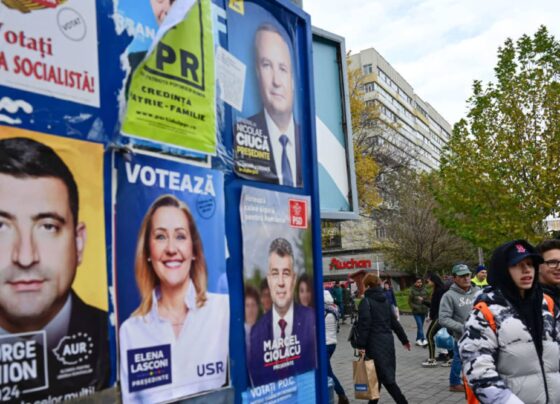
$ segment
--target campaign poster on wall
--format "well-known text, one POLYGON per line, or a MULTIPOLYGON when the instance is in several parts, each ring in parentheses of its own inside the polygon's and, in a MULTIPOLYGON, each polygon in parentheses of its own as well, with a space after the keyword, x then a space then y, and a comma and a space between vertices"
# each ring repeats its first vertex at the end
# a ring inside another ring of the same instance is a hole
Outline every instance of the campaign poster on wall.
MULTIPOLYGON (((296 376, 308 373, 316 368, 316 320, 313 305, 313 269, 310 197, 277 192, 243 186, 240 205, 243 240, 243 269, 245 288, 245 325, 248 372, 253 387, 271 385, 270 390, 279 390, 281 386, 289 386, 288 394, 304 394, 296 390, 306 387, 314 391, 313 372, 310 381, 303 385, 296 382, 296 376)), ((257 396, 255 389, 249 396, 257 396)))
POLYGON ((159 402, 175 400, 193 394, 222 387, 226 382, 229 339, 229 299, 225 260, 225 232, 223 178, 222 172, 164 159, 140 155, 126 156, 116 155, 116 167, 118 176, 116 202, 116 282, 120 359, 120 379, 123 402, 159 402))
POLYGON ((53 1, 35 0, 1 0, 0 5, 0 85, 96 107, 100 105, 99 86, 98 47, 96 7, 96 0, 57 0, 53 1))
POLYGON ((301 107, 302 87, 300 83, 302 75, 296 57, 297 45, 295 28, 297 19, 284 12, 280 21, 272 13, 255 2, 245 1, 241 13, 236 2, 229 2, 228 19, 229 52, 246 66, 239 71, 246 73, 240 78, 244 83, 244 96, 241 110, 234 112, 233 143, 235 173, 244 178, 296 187, 303 187, 302 166, 302 137, 306 135, 302 131, 301 121, 302 117, 301 107))
POLYGON ((110 375, 107 314, 108 305, 103 193, 103 147, 98 144, 48 135, 0 125, 0 389, 1 401, 34 402, 48 399, 50 403, 87 396, 107 386, 110 375))
POLYGON ((161 37, 157 36, 147 53, 143 51, 129 53, 128 57, 131 64, 140 63, 132 74, 128 90, 128 100, 122 130, 125 135, 159 142, 203 153, 216 154, 216 132, 214 54, 211 11, 211 0, 177 0, 162 23, 170 26, 160 28, 161 37))

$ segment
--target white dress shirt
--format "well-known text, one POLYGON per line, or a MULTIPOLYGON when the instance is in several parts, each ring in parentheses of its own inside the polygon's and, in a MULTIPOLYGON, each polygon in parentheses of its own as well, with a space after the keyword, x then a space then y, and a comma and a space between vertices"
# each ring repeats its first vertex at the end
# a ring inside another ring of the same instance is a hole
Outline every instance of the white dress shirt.
POLYGON ((280 131, 266 110, 264 108, 266 122, 269 136, 272 148, 273 157, 277 175, 279 180, 279 184, 284 185, 284 181, 282 173, 282 165, 281 160, 283 147, 279 140, 281 135, 284 134, 288 137, 288 141, 286 145, 286 150, 289 161, 292 174, 293 184, 295 186, 297 185, 296 170, 297 166, 295 146, 295 129, 293 117, 291 117, 289 125, 285 132, 280 131))
POLYGON ((293 304, 292 302, 288 311, 284 317, 279 316, 273 304, 272 312, 273 330, 273 334, 274 340, 281 338, 281 329, 278 322, 282 317, 287 323, 285 330, 285 337, 291 336, 293 332, 293 319, 294 315, 293 304))
POLYGON ((124 403, 151 403, 174 400, 196 393, 221 387, 226 380, 229 338, 229 295, 207 293, 206 303, 200 308, 196 307, 196 292, 191 281, 184 300, 189 312, 178 337, 175 336, 171 322, 158 314, 159 287, 154 290, 152 307, 150 312, 144 316, 129 317, 120 328, 120 364, 121 386, 124 403), (129 383, 127 357, 127 350, 157 346, 166 344, 171 345, 171 367, 172 383, 129 393, 129 383), (223 366, 223 371, 211 374, 200 374, 205 364, 221 362, 223 366))

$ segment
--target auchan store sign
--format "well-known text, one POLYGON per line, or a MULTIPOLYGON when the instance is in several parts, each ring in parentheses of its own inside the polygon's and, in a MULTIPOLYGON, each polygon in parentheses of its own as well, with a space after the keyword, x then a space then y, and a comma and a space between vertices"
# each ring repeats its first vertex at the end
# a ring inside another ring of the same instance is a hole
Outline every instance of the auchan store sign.
POLYGON ((371 260, 367 259, 356 259, 352 258, 348 259, 341 259, 334 257, 329 260, 329 270, 338 270, 361 269, 367 269, 372 267, 371 260))

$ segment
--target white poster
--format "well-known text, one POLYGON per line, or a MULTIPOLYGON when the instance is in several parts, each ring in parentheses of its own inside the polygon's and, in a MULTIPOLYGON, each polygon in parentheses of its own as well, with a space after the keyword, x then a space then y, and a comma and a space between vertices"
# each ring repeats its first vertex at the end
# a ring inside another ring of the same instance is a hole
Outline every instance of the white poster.
POLYGON ((71 101, 99 108, 99 82, 98 49, 95 0, 0 0, 0 85, 71 101))

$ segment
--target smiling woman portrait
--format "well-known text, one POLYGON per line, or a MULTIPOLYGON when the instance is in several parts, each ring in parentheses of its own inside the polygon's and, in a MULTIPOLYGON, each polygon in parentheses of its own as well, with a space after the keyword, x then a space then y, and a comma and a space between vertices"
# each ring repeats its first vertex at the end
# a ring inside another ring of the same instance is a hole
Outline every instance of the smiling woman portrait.
POLYGON ((123 401, 154 402, 175 399, 202 391, 220 387, 225 383, 229 324, 229 311, 228 296, 207 292, 207 271, 202 242, 193 217, 188 207, 173 195, 163 195, 158 198, 147 211, 139 231, 136 249, 135 276, 141 299, 140 305, 122 325, 120 331, 121 369, 121 385, 123 392, 123 401), (140 349, 158 349, 162 346, 169 345, 171 369, 170 382, 136 392, 129 383, 134 363, 126 363, 133 357, 129 351, 140 349), (207 372, 209 363, 213 364, 213 372, 207 372))

